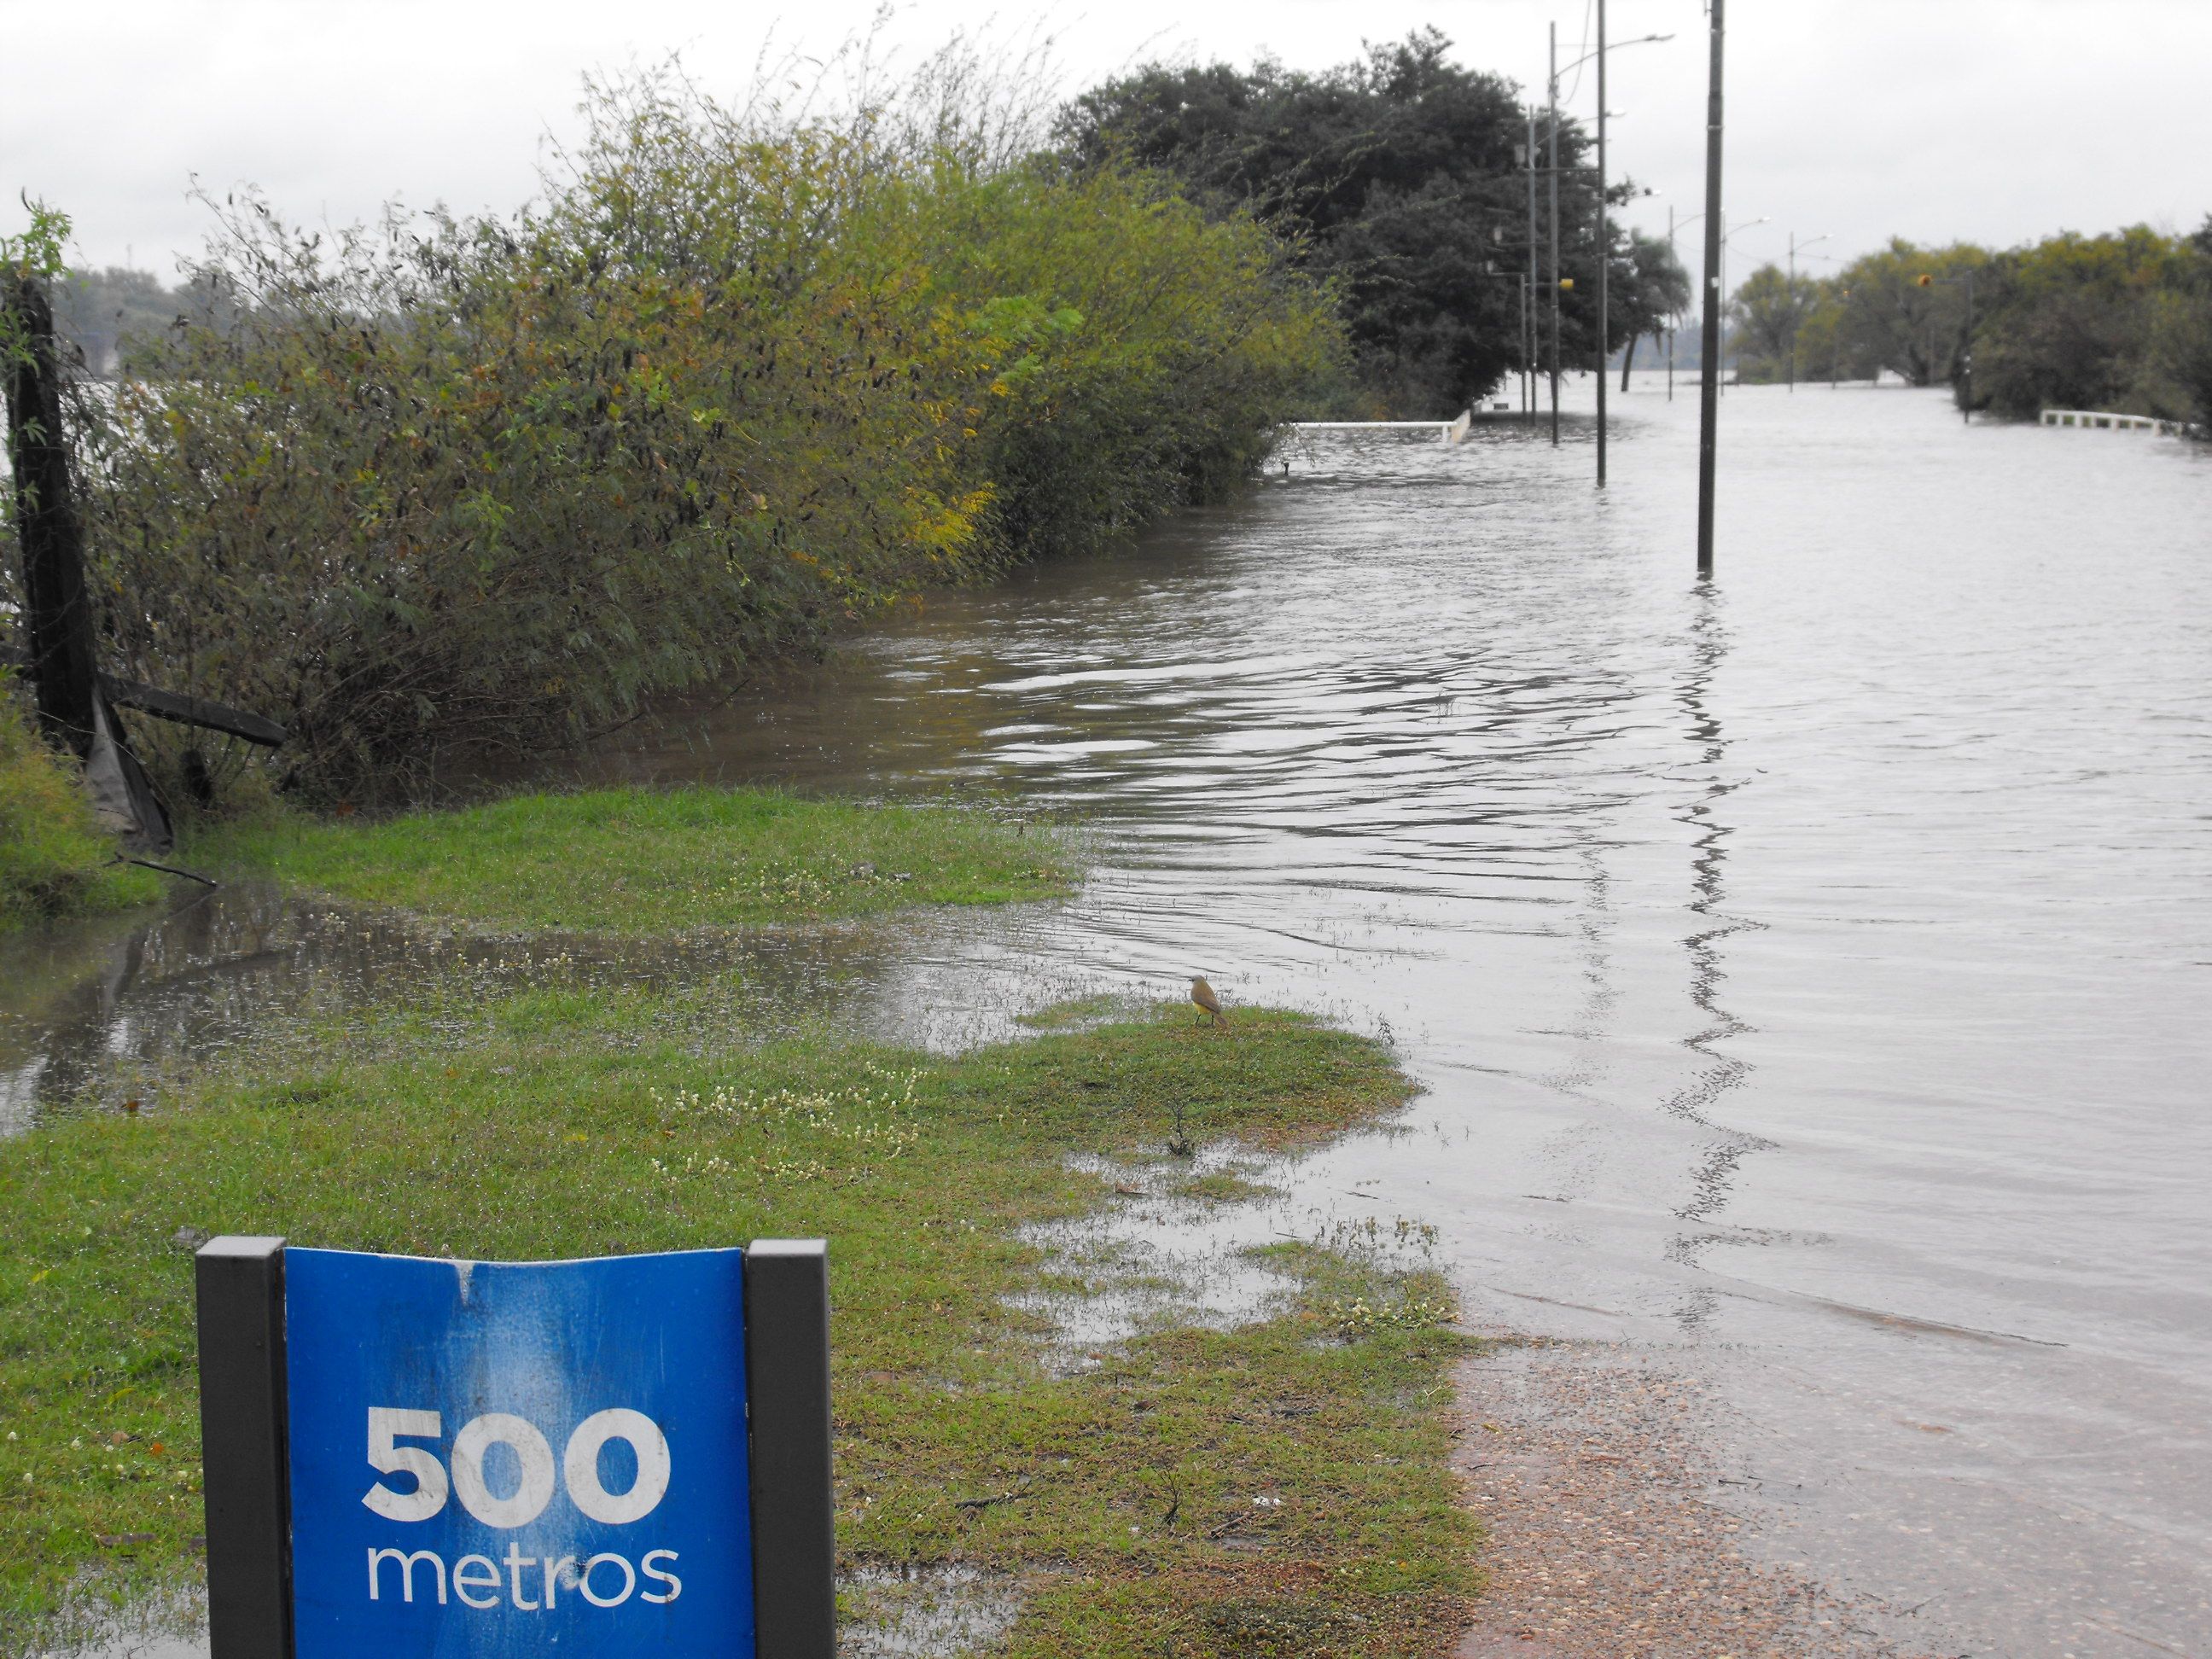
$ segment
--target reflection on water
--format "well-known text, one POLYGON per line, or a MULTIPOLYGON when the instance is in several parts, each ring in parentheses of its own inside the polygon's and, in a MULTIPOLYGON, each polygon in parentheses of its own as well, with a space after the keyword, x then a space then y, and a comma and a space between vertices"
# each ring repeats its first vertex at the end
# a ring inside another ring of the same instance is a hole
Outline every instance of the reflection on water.
MULTIPOLYGON (((1178 994, 1202 971, 1228 999, 1306 1006, 1389 1036, 1429 1092, 1388 1133, 1355 1138, 1267 1177, 1285 1194, 1271 1212, 1286 1231, 1411 1216, 1437 1230, 1471 1308, 1524 1329, 1631 1340, 1711 1370, 1732 1418, 1755 1425, 1732 1455, 1776 1551, 1897 1607, 1914 1644, 2015 1655, 2197 1650, 2212 1624, 2212 1243, 2201 1222, 2212 1119, 2202 1109, 2210 963, 2205 621, 2212 611, 2212 464, 2174 443, 2126 434, 1960 426, 1937 394, 1860 391, 1731 393, 1724 447, 1720 581, 1690 580, 1695 409, 1644 392, 1624 398, 1613 488, 1588 488, 1586 446, 1556 451, 1504 422, 1462 448, 1361 441, 1324 443, 1245 503, 1191 515, 1122 554, 935 598, 836 662, 708 715, 623 738, 592 774, 647 779, 779 777, 808 787, 1015 797, 1098 827, 1103 862, 1082 894, 1060 908, 929 920, 746 944, 732 963, 769 1007, 832 991, 864 1028, 945 1045, 994 1036, 1036 1002, 1077 993, 1178 994)), ((354 975, 280 903, 258 932, 225 919, 202 945, 154 940, 119 981, 105 952, 129 941, 74 946, 72 1036, 0 1063, 82 1073, 212 1038, 228 985, 354 975)))
MULTIPOLYGON (((1680 817, 1690 834, 1692 896, 1686 905, 1691 928, 1682 942, 1690 964, 1688 994, 1702 1023, 1681 1042, 1699 1058, 1699 1070, 1660 1107, 1711 1133, 1703 1164, 1692 1171, 1692 1193, 1674 1213, 1685 1221, 1704 1224, 1717 1217, 1729 1203, 1739 1164, 1747 1152, 1771 1144, 1715 1124, 1713 1112, 1727 1091, 1745 1083, 1751 1063, 1722 1045, 1753 1030, 1723 1006, 1718 998, 1726 979, 1723 946, 1730 935, 1760 925, 1725 915, 1721 909, 1729 830, 1717 812, 1741 781, 1726 774, 1728 752, 1719 714, 1708 696, 1714 673, 1724 655, 1727 639, 1717 613, 1718 592, 1710 583, 1700 583, 1691 626, 1689 666, 1680 696, 1695 753, 1694 773, 1705 778, 1702 793, 1685 800, 1680 817)), ((1677 1235, 1668 1243, 1668 1261, 1692 1267, 1712 1237, 1703 1231, 1677 1235)), ((1715 1291, 1710 1285, 1693 1284, 1677 1316, 1684 1326, 1700 1324, 1713 1309, 1715 1291)))

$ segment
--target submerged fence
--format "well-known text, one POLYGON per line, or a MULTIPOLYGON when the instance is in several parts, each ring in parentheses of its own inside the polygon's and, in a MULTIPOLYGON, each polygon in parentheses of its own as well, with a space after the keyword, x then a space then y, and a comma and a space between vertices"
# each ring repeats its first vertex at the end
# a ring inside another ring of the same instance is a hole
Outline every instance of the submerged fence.
POLYGON ((2155 434, 2188 436, 2193 429, 2189 422, 2116 412, 2046 409, 2040 411, 2039 424, 2049 427, 2078 427, 2128 430, 2150 430, 2155 434))
POLYGON ((1340 431, 1358 432, 1398 430, 1432 430, 1437 432, 1441 441, 1451 447, 1464 441, 1472 422, 1473 412, 1471 409, 1449 420, 1371 421, 1364 422, 1296 422, 1286 423, 1293 429, 1300 431, 1340 431))

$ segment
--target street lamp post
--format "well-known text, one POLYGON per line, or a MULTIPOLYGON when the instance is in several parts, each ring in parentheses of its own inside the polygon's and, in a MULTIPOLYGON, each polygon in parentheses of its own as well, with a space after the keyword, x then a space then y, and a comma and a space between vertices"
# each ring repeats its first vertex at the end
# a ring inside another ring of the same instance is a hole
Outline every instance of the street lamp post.
MULTIPOLYGON (((1595 361, 1596 380, 1596 485, 1606 486, 1608 433, 1606 366, 1609 340, 1609 244, 1606 194, 1607 149, 1606 63, 1610 47, 1606 40, 1606 0, 1596 0, 1597 47, 1565 67, 1571 69, 1594 58, 1597 64, 1597 225, 1598 309, 1595 361)), ((1557 134, 1558 82, 1561 69, 1557 61, 1557 29, 1554 22, 1550 30, 1551 50, 1548 88, 1553 139, 1553 442, 1557 442, 1557 357, 1559 347, 1558 309, 1560 288, 1558 253, 1557 134)), ((1672 35, 1654 33, 1618 44, 1622 46, 1672 40, 1672 35)))
MULTIPOLYGON (((1735 237, 1771 222, 1771 216, 1764 216, 1731 229, 1727 228, 1727 218, 1724 211, 1721 216, 1723 232, 1720 239, 1722 252, 1722 277, 1719 289, 1724 297, 1730 292, 1726 281, 1727 259, 1735 237)), ((1725 381, 1723 378, 1721 387, 1722 394, 1725 394, 1725 381)), ((1723 353, 1725 349, 1725 329, 1723 325, 1723 353)))
MULTIPOLYGON (((1677 221, 1674 209, 1670 203, 1668 212, 1668 245, 1671 257, 1674 250, 1677 231, 1705 218, 1703 212, 1677 221)), ((1676 331, 1671 327, 1668 331, 1668 402, 1673 401, 1674 373, 1674 337, 1676 331)))
POLYGON ((1540 277, 1536 189, 1537 157, 1535 119, 1533 111, 1527 113, 1527 130, 1528 289, 1524 312, 1525 356, 1528 365, 1528 420, 1533 428, 1536 412, 1536 298, 1540 277))
POLYGON ((1790 306, 1791 331, 1789 353, 1788 384, 1790 394, 1794 395, 1795 371, 1799 322, 1795 287, 1795 254, 1802 247, 1808 247, 1830 238, 1831 233, 1825 233, 1803 243, 1797 242, 1793 230, 1790 234, 1790 245, 1787 291, 1790 306))
POLYGON ((1550 25, 1547 83, 1549 108, 1548 131, 1551 301, 1551 442, 1555 448, 1559 443, 1559 380, 1561 273, 1559 254, 1559 172, 1558 94, 1557 28, 1555 21, 1550 25))
MULTIPOLYGON (((1964 285, 1965 290, 1965 312, 1961 344, 1957 358, 1960 383, 1957 393, 1960 404, 1962 422, 1970 424, 1972 394, 1973 285, 1976 273, 1970 266, 1959 276, 1938 279, 1924 273, 1917 280, 1920 287, 1964 285)), ((1929 356, 1929 373, 1932 380, 1935 365, 1931 317, 1931 341, 1929 356)))
MULTIPOLYGON (((1670 316, 1668 335, 1668 401, 1671 404, 1674 398, 1674 340, 1676 330, 1674 325, 1674 319, 1670 316)), ((1670 203, 1668 210, 1668 244, 1671 264, 1673 261, 1675 240, 1675 210, 1670 203)))
POLYGON ((1596 0, 1597 160, 1597 219, 1598 320, 1595 349, 1596 434, 1595 484, 1601 490, 1607 486, 1607 364, 1609 325, 1608 288, 1610 254, 1607 209, 1606 0, 1596 0))

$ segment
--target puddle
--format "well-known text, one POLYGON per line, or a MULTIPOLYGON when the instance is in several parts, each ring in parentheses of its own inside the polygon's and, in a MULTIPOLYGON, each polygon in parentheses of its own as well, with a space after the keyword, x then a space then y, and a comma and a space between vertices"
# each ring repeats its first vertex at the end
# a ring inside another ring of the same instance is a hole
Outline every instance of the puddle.
POLYGON ((37 1645, 21 1650, 27 1659, 208 1659, 210 1650, 204 1592, 193 1588, 150 1598, 120 1611, 103 1606, 65 1612, 40 1632, 37 1645))
POLYGON ((1010 1299, 1015 1308, 1051 1322, 1042 1355, 1050 1374, 1068 1376, 1099 1368, 1109 1349, 1151 1332, 1172 1328, 1231 1328, 1274 1317, 1298 1292, 1298 1280, 1254 1252, 1286 1242, 1352 1251, 1395 1267, 1425 1265, 1431 1234, 1408 1223, 1349 1224, 1320 1207, 1293 1200, 1285 1190, 1317 1154, 1288 1158, 1262 1154, 1232 1140, 1202 1146, 1191 1157, 1125 1163, 1086 1155, 1068 1160, 1069 1168, 1100 1177, 1114 1190, 1111 1201, 1085 1216, 1023 1230, 1022 1237, 1048 1251, 1046 1286, 1010 1299))
POLYGON ((245 1048, 281 1044, 331 1020, 347 1021, 374 1009, 452 1010, 452 1032, 474 1029, 484 1004, 497 994, 532 988, 714 988, 710 1015, 690 1036, 703 1048, 756 1042, 827 1023, 862 1036, 943 1052, 1021 1033, 1020 1012, 1093 986, 1079 973, 991 973, 989 965, 1034 959, 1027 938, 1053 906, 1024 905, 921 913, 793 927, 712 931, 641 940, 588 934, 507 936, 240 883, 195 895, 155 920, 0 938, 0 1137, 23 1133, 57 1109, 156 1103, 162 1081, 245 1048))
POLYGON ((837 1650, 842 1659, 949 1659, 987 1653, 1001 1644, 1018 1617, 1023 1596, 1013 1579, 961 1565, 924 1569, 910 1574, 880 1569, 866 1570, 844 1583, 859 1605, 858 1615, 840 1630, 837 1650))

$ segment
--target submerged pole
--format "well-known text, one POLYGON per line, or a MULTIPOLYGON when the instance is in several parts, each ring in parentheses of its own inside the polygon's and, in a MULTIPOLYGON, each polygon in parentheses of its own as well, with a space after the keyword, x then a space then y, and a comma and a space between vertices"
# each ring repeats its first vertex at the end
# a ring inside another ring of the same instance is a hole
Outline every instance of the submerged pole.
POLYGON ((1608 281, 1610 258, 1606 197, 1607 175, 1606 75, 1607 59, 1606 0, 1596 0, 1597 163, 1597 222, 1598 317, 1595 356, 1596 390, 1596 486, 1601 489, 1607 485, 1607 364, 1609 317, 1608 281))
POLYGON ((1537 410, 1536 340, 1540 323, 1536 311, 1540 277, 1536 184, 1538 157, 1535 116, 1532 109, 1527 115, 1527 153, 1528 270, 1523 309, 1524 353, 1528 367, 1526 374, 1528 422, 1533 428, 1537 410))
POLYGON ((1719 374, 1720 370, 1723 143, 1723 0, 1710 0, 1711 44, 1704 267, 1705 300, 1701 340, 1704 364, 1700 382, 1700 427, 1698 523, 1698 573, 1700 579, 1711 578, 1714 569, 1714 526, 1719 374))
MULTIPOLYGON (((1667 370, 1668 377, 1667 395, 1669 404, 1674 399, 1674 349, 1676 331, 1674 325, 1674 318, 1670 316, 1667 334, 1667 370)), ((1668 210, 1668 244, 1671 260, 1675 245, 1675 209, 1670 204, 1668 210)))
POLYGON ((1551 395, 1551 443, 1556 447, 1559 441, 1560 306, 1562 275, 1560 268, 1559 183, 1560 164, 1559 141, 1557 48, 1556 21, 1550 26, 1548 151, 1550 227, 1551 331, 1550 392, 1551 395))

